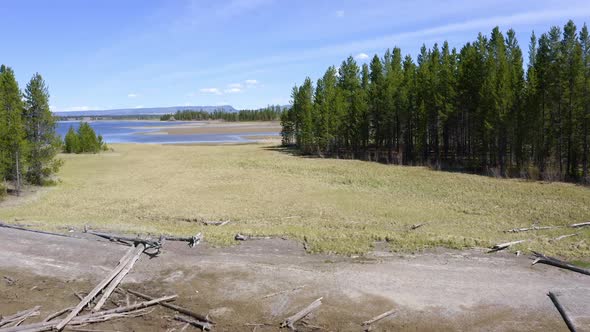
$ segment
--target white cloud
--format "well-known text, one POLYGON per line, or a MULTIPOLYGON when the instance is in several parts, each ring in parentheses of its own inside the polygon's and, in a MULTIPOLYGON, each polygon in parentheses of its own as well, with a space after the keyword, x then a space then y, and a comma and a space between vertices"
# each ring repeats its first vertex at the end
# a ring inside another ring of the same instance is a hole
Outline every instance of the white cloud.
POLYGON ((220 90, 217 88, 203 88, 199 90, 201 93, 212 94, 220 95, 222 94, 220 90))
POLYGON ((138 97, 138 94, 132 93, 130 93, 126 96, 129 98, 134 98, 138 97))
POLYGON ((232 84, 228 84, 228 88, 236 88, 240 89, 242 86, 242 84, 240 83, 230 83, 232 84))
POLYGON ((230 88, 223 91, 226 93, 238 93, 242 91, 240 88, 230 88))
POLYGON ((366 60, 370 57, 365 53, 360 53, 355 56, 355 59, 360 60, 366 60))
POLYGON ((144 107, 143 105, 138 105, 134 107, 137 109, 141 108, 145 108, 144 107))
POLYGON ((344 10, 337 10, 335 13, 337 17, 344 17, 345 14, 344 10))
POLYGON ((244 82, 248 85, 254 85, 258 84, 258 81, 253 79, 249 79, 244 82))

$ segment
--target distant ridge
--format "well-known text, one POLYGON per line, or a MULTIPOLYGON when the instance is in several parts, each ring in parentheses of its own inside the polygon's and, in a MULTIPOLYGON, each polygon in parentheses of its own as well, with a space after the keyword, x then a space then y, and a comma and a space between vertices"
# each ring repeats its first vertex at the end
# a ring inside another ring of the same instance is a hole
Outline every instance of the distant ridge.
POLYGON ((114 116, 147 115, 160 115, 174 113, 179 110, 194 110, 210 112, 217 110, 222 110, 226 112, 238 112, 232 105, 221 105, 219 106, 180 106, 164 107, 142 108, 115 109, 107 110, 91 110, 83 111, 61 112, 54 112, 55 116, 70 117, 97 116, 114 116))

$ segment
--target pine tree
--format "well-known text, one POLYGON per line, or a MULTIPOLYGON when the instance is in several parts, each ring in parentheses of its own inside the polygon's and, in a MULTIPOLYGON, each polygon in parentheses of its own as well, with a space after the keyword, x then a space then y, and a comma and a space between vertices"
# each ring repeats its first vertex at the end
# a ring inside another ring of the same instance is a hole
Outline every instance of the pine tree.
POLYGON ((6 179, 14 181, 16 194, 20 194, 22 179, 22 172, 25 166, 25 158, 27 145, 25 139, 25 132, 22 119, 23 104, 21 99, 22 95, 12 69, 3 65, 0 68, 0 95, 2 98, 0 101, 0 117, 3 123, 4 132, 0 132, 0 150, 4 151, 3 163, 4 175, 6 179))
POLYGON ((75 130, 74 129, 71 125, 65 137, 64 142, 65 140, 64 151, 67 153, 81 153, 79 137, 75 130))
POLYGON ((582 131, 582 177, 586 182, 590 182, 590 178, 588 170, 589 166, 590 146, 590 36, 587 25, 584 23, 579 36, 579 41, 582 54, 582 61, 583 65, 582 70, 583 79, 582 88, 582 113, 581 117, 582 125, 581 123, 582 131))
POLYGON ((27 158, 29 163, 26 173, 26 177, 29 182, 33 184, 40 185, 44 183, 49 176, 58 170, 60 163, 55 157, 60 147, 60 138, 56 135, 55 128, 55 119, 49 108, 49 94, 43 78, 37 73, 32 78, 26 87, 24 95, 25 99, 25 107, 23 115, 25 132, 30 147, 27 158))

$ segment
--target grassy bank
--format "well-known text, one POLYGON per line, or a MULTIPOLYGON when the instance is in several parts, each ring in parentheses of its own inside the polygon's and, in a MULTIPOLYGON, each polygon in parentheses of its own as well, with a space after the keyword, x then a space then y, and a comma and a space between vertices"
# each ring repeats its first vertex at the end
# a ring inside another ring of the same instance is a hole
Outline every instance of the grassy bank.
POLYGON ((301 158, 262 145, 208 146, 112 145, 114 152, 91 155, 62 155, 65 163, 60 173, 62 183, 36 200, 14 207, 0 209, 0 218, 9 221, 19 218, 21 223, 38 224, 48 228, 88 225, 117 231, 185 234, 204 233, 207 240, 215 244, 230 244, 236 233, 259 235, 280 235, 308 241, 310 251, 350 254, 368 252, 375 241, 388 240, 392 250, 407 251, 438 246, 454 248, 479 247, 520 239, 532 240, 513 248, 538 250, 550 254, 578 258, 590 257, 590 229, 579 230, 580 235, 555 242, 549 240, 559 235, 575 232, 569 228, 506 235, 503 230, 529 226, 534 222, 544 225, 565 225, 590 219, 590 189, 563 183, 537 183, 432 171, 425 168, 390 166, 359 161, 301 158), (232 223, 222 227, 207 226, 184 219, 199 219, 215 220, 231 219, 232 223), (429 223, 413 231, 407 230, 415 223, 429 223))

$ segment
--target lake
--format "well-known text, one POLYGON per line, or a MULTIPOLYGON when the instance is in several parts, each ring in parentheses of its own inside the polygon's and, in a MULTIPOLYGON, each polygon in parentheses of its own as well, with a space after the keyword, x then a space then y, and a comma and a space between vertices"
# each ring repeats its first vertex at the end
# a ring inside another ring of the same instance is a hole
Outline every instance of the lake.
MULTIPOLYGON (((274 131, 268 131, 254 132, 245 130, 241 132, 234 130, 230 133, 224 133, 224 129, 219 133, 177 134, 169 134, 162 131, 168 128, 189 128, 193 126, 203 125, 206 123, 175 121, 176 122, 142 121, 119 121, 115 120, 111 121, 103 120, 105 121, 87 121, 97 134, 103 136, 103 140, 107 143, 135 143, 158 144, 212 143, 244 143, 253 142, 257 141, 253 139, 248 139, 248 136, 278 136, 278 132, 274 131)), ((79 121, 57 121, 57 132, 63 139, 71 126, 77 129, 80 123, 79 121)))

